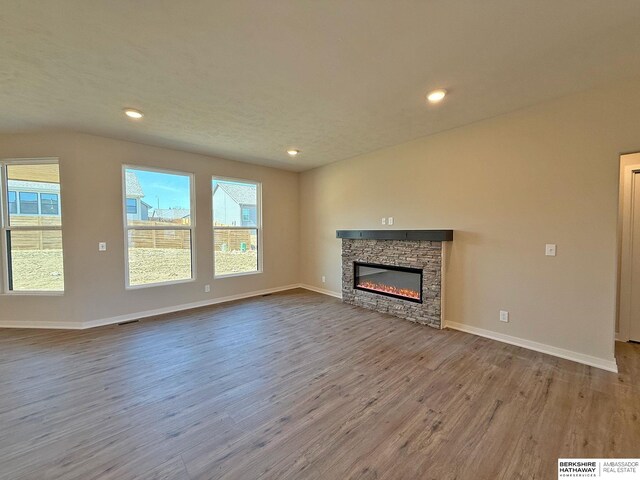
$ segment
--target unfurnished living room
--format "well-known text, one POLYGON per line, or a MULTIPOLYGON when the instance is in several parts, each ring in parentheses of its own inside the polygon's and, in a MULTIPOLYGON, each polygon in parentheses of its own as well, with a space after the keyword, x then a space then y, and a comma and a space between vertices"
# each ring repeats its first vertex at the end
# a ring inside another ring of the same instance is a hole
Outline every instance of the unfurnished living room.
POLYGON ((407 479, 411 480, 640 479, 640 0, 0 0, 0 480, 407 479))

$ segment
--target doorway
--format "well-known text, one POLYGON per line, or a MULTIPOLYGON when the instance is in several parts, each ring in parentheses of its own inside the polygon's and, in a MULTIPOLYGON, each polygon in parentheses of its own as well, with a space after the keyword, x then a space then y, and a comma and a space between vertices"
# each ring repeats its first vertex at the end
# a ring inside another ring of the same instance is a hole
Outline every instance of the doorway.
POLYGON ((616 334, 618 340, 640 342, 640 153, 621 155, 620 182, 619 228, 620 244, 618 318, 616 334))

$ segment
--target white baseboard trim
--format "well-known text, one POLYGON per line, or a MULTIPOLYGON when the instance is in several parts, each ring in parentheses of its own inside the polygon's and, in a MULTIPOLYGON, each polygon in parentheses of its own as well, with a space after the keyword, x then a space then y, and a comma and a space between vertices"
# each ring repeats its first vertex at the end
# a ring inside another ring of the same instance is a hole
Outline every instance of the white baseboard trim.
POLYGON ((620 332, 616 332, 615 335, 615 340, 619 342, 626 342, 630 339, 624 337, 620 332))
POLYGON ((449 321, 445 323, 445 328, 449 328, 510 344, 573 361, 616 373, 618 372, 617 363, 615 358, 609 360, 580 353, 517 337, 507 335, 476 327, 449 321))
POLYGON ((137 320, 160 315, 171 313, 233 301, 299 288, 299 284, 289 285, 223 297, 156 309, 100 319, 83 322, 49 322, 45 321, 37 322, 27 322, 23 323, 15 322, 0 322, 0 328, 19 328, 42 329, 85 329, 137 320))
POLYGON ((33 322, 0 322, 0 328, 25 329, 55 329, 78 330, 84 328, 82 322, 67 322, 45 321, 37 321, 33 322))
POLYGON ((307 290, 326 295, 334 297, 340 299, 342 299, 342 294, 329 290, 313 286, 306 284, 299 284, 299 287, 307 290))

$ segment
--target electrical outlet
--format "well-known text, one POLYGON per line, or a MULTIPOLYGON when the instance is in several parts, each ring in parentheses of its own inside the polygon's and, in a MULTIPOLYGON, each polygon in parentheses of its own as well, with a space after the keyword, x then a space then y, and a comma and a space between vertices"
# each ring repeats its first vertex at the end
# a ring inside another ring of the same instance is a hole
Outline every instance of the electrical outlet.
POLYGON ((545 255, 548 256, 556 256, 556 244, 546 244, 545 249, 545 255))
POLYGON ((326 278, 323 274, 322 279, 322 283, 325 283, 326 282, 326 278))
POLYGON ((386 225, 386 217, 383 217, 381 220, 381 224, 384 225, 386 225))
POLYGON ((206 285, 205 285, 204 289, 205 293, 209 293, 210 291, 210 285, 208 284, 206 285))
POLYGON ((499 320, 502 322, 509 322, 509 313, 510 312, 501 310, 499 316, 499 320))
POLYGON ((107 250, 107 243, 105 242, 99 242, 98 249, 101 252, 103 252, 107 250))
POLYGON ((394 218, 392 217, 388 217, 388 225, 393 225, 394 223, 394 218))

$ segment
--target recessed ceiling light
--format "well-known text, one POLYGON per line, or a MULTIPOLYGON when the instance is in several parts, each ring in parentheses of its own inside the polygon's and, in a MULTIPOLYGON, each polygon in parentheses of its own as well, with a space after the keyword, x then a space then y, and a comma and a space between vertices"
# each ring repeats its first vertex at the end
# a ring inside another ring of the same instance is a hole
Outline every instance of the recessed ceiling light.
POLYGON ((287 150, 287 152, 288 154, 293 157, 299 154, 300 152, 300 150, 291 148, 287 150))
POLYGON ((130 108, 126 108, 124 111, 125 115, 132 119, 141 119, 144 115, 141 111, 134 109, 130 108))
POLYGON ((443 89, 438 89, 431 92, 427 95, 427 100, 431 103, 438 103, 443 100, 447 93, 447 91, 443 89))

